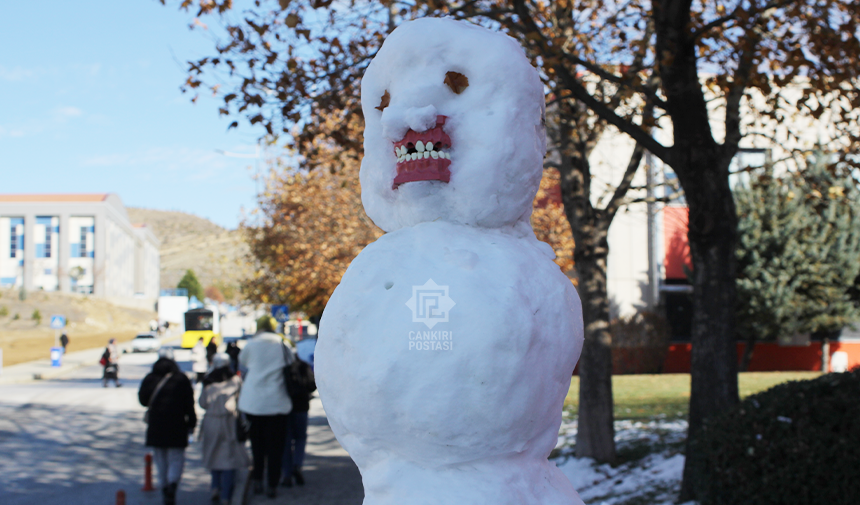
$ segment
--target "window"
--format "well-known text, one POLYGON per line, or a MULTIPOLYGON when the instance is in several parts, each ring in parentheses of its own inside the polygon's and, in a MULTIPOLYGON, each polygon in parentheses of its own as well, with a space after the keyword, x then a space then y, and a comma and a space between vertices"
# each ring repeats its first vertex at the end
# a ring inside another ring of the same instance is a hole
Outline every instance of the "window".
POLYGON ((89 227, 80 227, 79 253, 79 257, 83 258, 87 257, 87 242, 86 240, 89 227))
POLYGON ((54 226, 54 222, 55 218, 51 216, 36 216, 36 225, 44 228, 44 241, 41 243, 36 243, 36 258, 52 258, 52 238, 55 231, 58 231, 58 228, 54 226))
POLYGON ((24 247, 24 235, 23 230, 24 218, 10 218, 10 258, 14 258, 24 256, 17 254, 17 251, 23 251, 24 247))
POLYGON ((51 241, 53 233, 53 227, 48 224, 45 228, 45 247, 44 258, 51 258, 51 241))
POLYGON ((15 258, 18 247, 17 245, 18 241, 17 230, 16 223, 15 225, 14 220, 11 225, 10 236, 10 258, 15 258))

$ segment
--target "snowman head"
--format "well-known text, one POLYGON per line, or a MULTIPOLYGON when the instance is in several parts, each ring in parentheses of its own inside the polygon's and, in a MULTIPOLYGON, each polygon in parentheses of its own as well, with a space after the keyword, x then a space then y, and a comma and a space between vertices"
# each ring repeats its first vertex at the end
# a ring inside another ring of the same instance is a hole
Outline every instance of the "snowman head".
POLYGON ((372 220, 387 232, 424 222, 439 220, 480 227, 497 228, 528 221, 540 179, 546 146, 543 120, 545 107, 543 87, 537 72, 513 38, 467 23, 445 19, 425 18, 405 23, 392 32, 368 67, 361 84, 362 106, 365 119, 364 157, 360 173, 363 207, 372 220))

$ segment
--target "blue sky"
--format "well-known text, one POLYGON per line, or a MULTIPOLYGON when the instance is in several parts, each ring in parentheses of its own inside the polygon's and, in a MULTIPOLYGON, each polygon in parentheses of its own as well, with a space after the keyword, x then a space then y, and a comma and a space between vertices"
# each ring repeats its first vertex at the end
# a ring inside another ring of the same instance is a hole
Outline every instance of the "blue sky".
POLYGON ((254 206, 253 159, 224 156, 217 150, 254 155, 256 140, 262 131, 246 125, 227 131, 231 119, 217 116, 217 100, 203 93, 195 105, 178 89, 185 78, 185 61, 214 53, 211 33, 187 29, 192 16, 154 0, 88 0, 81 2, 58 0, 3 1, 0 7, 0 193, 41 193, 116 192, 126 205, 192 213, 233 229, 239 222, 242 208, 249 212, 254 206))

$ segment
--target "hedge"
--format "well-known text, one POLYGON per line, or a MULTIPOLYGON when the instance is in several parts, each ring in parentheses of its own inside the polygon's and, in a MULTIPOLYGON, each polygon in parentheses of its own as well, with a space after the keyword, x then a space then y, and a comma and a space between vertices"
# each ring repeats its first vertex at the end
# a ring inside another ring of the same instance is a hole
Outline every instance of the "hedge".
POLYGON ((788 382, 747 398, 736 407, 706 422, 700 435, 690 446, 691 457, 702 458, 701 474, 692 476, 692 483, 702 505, 835 505, 860 503, 860 369, 840 374, 827 374, 813 380, 788 382))

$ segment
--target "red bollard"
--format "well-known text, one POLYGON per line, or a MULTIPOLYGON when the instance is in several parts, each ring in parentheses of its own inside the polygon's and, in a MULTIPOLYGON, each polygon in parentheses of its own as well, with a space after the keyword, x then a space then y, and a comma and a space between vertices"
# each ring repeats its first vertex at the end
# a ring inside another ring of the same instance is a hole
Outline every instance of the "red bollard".
POLYGON ((154 491, 155 489, 152 482, 152 460, 153 458, 151 453, 147 453, 145 456, 145 482, 142 491, 154 491))
POLYGON ((126 495, 124 490, 118 490, 116 496, 116 505, 126 505, 126 495))

